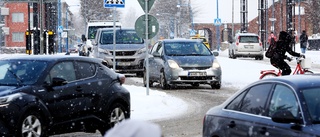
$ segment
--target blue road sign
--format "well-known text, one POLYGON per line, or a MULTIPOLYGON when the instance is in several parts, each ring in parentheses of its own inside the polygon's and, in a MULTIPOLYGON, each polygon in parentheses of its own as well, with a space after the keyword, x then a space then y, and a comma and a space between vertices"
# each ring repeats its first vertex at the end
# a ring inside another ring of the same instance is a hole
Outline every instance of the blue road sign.
POLYGON ((216 26, 220 26, 221 24, 221 19, 220 18, 216 18, 215 20, 214 18, 214 25, 216 26))
POLYGON ((104 8, 111 8, 115 7, 120 8, 124 8, 125 6, 125 0, 104 0, 104 8))
POLYGON ((59 26, 58 28, 58 32, 61 33, 63 32, 63 26, 59 26))

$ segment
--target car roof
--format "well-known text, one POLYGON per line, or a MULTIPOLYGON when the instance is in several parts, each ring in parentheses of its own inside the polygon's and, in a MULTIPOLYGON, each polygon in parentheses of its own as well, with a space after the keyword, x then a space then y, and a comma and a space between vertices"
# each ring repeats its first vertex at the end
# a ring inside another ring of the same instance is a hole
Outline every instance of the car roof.
POLYGON ((236 36, 259 36, 257 34, 253 33, 237 33, 236 36))
POLYGON ((166 39, 160 40, 166 43, 167 42, 203 42, 199 39, 186 39, 181 38, 177 39, 166 39))
MULTIPOLYGON (((133 28, 126 28, 120 27, 122 28, 116 27, 115 30, 136 30, 133 28)), ((99 30, 113 30, 113 28, 99 28, 99 30)))
POLYGON ((100 59, 92 58, 81 56, 64 55, 16 55, 14 56, 9 56, 1 58, 1 60, 32 60, 45 61, 49 61, 56 60, 54 61, 67 60, 82 60, 94 62, 99 62, 100 59))
POLYGON ((261 82, 268 81, 275 81, 285 83, 290 85, 296 89, 303 89, 316 86, 320 87, 320 74, 305 74, 301 75, 293 75, 283 76, 279 77, 271 78, 260 80, 261 82))

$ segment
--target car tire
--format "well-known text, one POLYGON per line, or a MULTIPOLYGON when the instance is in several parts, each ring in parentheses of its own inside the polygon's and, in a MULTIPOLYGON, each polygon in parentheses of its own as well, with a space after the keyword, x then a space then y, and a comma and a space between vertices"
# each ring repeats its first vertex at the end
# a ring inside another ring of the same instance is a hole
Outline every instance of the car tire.
POLYGON ((136 76, 139 77, 143 77, 143 72, 136 72, 136 76))
POLYGON ((215 82, 211 84, 211 88, 214 89, 220 89, 221 87, 221 82, 215 82))
POLYGON ((201 85, 198 83, 192 83, 191 86, 195 87, 199 87, 201 85))
POLYGON ((47 136, 46 134, 45 125, 45 121, 43 117, 36 111, 27 111, 21 118, 21 119, 17 125, 17 131, 15 134, 15 136, 19 137, 36 136, 43 137, 47 136))
POLYGON ((160 76, 160 85, 163 90, 169 89, 169 84, 167 84, 167 81, 165 77, 165 73, 163 71, 160 76))
POLYGON ((120 123, 122 120, 130 118, 129 117, 128 112, 131 110, 126 110, 126 109, 123 105, 119 103, 116 103, 112 105, 111 106, 107 111, 107 117, 105 119, 107 125, 100 125, 102 126, 98 129, 102 136, 104 136, 107 130, 111 129, 112 128, 116 125, 120 123))
MULTIPOLYGON (((144 87, 147 87, 147 82, 146 79, 147 81, 146 76, 146 70, 144 70, 143 73, 143 83, 144 87)), ((149 78, 149 87, 152 87, 153 85, 153 81, 150 80, 150 75, 149 78)))

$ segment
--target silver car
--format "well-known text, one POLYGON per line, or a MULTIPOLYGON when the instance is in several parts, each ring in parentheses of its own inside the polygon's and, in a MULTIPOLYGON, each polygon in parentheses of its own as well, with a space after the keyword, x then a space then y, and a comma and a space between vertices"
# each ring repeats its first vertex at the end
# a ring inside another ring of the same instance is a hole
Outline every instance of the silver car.
POLYGON ((238 57, 249 57, 254 58, 257 60, 262 60, 264 55, 264 52, 262 44, 258 35, 253 33, 237 33, 232 44, 230 44, 229 49, 229 57, 234 59, 238 57))
POLYGON ((171 85, 178 84, 190 84, 193 86, 198 86, 201 84, 210 84, 212 88, 216 89, 220 89, 221 85, 221 68, 215 56, 217 56, 219 52, 211 52, 201 40, 181 39, 165 39, 155 43, 149 52, 148 58, 149 66, 149 82, 146 78, 146 60, 144 66, 144 84, 146 87, 148 81, 150 86, 152 86, 153 82, 157 82, 161 84, 162 89, 168 89, 171 85))
POLYGON ((138 77, 142 77, 143 71, 143 63, 146 56, 146 50, 144 40, 138 37, 135 30, 132 28, 116 28, 115 35, 116 33, 115 46, 113 43, 113 28, 105 28, 101 29, 98 29, 96 35, 95 40, 93 40, 93 56, 97 58, 103 58, 107 63, 106 65, 112 69, 115 63, 115 71, 121 73, 136 73, 138 77), (114 58, 116 62, 113 62, 114 58), (115 51, 115 56, 114 54, 115 51))

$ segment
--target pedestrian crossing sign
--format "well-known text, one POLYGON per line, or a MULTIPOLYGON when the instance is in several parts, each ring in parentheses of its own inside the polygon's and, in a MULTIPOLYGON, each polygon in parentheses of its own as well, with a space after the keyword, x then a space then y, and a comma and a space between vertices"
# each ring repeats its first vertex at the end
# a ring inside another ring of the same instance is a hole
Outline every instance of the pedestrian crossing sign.
POLYGON ((124 8, 125 6, 125 0, 104 0, 104 8, 111 8, 115 7, 120 8, 124 8))
POLYGON ((214 18, 214 25, 216 26, 220 26, 221 24, 221 19, 220 18, 216 18, 215 20, 214 18))

